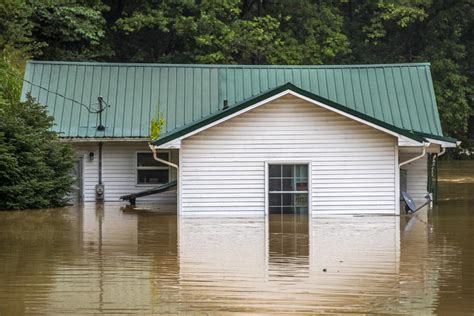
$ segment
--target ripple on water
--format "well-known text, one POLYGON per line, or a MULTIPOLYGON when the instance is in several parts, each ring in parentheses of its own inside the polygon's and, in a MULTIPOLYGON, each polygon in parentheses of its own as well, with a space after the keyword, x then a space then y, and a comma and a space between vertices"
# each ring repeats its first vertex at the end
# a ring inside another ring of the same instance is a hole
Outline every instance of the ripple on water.
MULTIPOLYGON (((272 216, 266 218, 183 218, 149 211, 121 212, 119 204, 109 204, 97 209, 91 204, 80 207, 22 212, 0 212, 0 314, 45 313, 146 313, 213 312, 302 313, 320 312, 399 313, 474 313, 474 248, 472 243, 474 222, 474 184, 452 180, 440 182, 441 202, 437 209, 422 212, 410 217, 354 217, 342 216, 310 219, 306 217, 272 216)), ((449 165, 448 177, 458 174, 465 179, 471 177, 457 165, 449 165)))

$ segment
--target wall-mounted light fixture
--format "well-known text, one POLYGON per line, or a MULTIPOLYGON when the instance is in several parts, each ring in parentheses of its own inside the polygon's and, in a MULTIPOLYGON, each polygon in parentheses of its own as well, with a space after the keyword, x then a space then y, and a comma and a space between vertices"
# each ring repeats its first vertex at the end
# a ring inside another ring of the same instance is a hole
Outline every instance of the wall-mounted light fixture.
POLYGON ((92 151, 88 153, 89 157, 89 160, 92 161, 94 160, 95 153, 92 151))

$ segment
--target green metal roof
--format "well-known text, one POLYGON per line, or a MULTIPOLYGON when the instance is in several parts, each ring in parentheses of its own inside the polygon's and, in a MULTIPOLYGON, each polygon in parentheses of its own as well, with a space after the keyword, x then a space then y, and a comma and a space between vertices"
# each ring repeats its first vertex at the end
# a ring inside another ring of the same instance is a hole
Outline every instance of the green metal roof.
POLYGON ((400 129, 441 136, 442 132, 428 64, 353 65, 341 66, 281 66, 134 64, 31 61, 27 64, 23 89, 23 99, 28 91, 41 103, 47 105, 49 113, 55 117, 55 129, 64 137, 148 137, 149 119, 159 111, 165 116, 166 123, 162 135, 169 135, 221 111, 225 99, 231 108, 264 93, 288 83, 310 93, 400 129), (103 114, 104 131, 97 131, 98 115, 88 112, 85 106, 97 109, 97 98, 100 94, 110 106, 103 114))
POLYGON ((287 83, 274 89, 270 90, 238 104, 230 108, 218 112, 200 120, 168 133, 161 135, 159 139, 152 142, 154 145, 158 146, 166 143, 210 124, 262 101, 285 91, 290 90, 304 96, 327 105, 333 108, 341 111, 396 133, 407 137, 420 143, 427 141, 424 137, 414 132, 399 128, 395 126, 379 120, 365 114, 346 107, 297 87, 291 83, 287 83))

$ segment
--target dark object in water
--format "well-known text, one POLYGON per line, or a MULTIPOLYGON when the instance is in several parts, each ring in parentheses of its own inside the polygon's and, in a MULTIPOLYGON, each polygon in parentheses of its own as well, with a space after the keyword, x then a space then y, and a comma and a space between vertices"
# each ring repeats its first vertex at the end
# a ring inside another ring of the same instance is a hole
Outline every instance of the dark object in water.
POLYGON ((125 201, 129 201, 132 206, 136 205, 136 198, 142 197, 167 191, 168 190, 177 186, 177 182, 178 181, 174 180, 154 188, 145 190, 139 192, 121 196, 120 199, 125 201))
POLYGON ((403 191, 401 193, 404 201, 405 203, 405 210, 406 214, 412 213, 412 214, 416 212, 423 207, 431 202, 431 195, 429 194, 424 197, 428 200, 426 202, 419 207, 417 208, 415 203, 414 201, 407 192, 403 191))

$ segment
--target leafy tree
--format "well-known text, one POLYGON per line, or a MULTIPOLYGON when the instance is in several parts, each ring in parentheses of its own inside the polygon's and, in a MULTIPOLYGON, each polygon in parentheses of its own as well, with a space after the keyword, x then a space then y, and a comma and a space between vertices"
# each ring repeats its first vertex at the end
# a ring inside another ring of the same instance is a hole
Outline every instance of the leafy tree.
POLYGON ((474 112, 473 69, 474 5, 471 0, 324 0, 133 0, 5 0, 0 3, 0 50, 21 50, 21 55, 30 55, 34 58, 53 60, 89 60, 131 62, 283 64, 389 63, 430 61, 442 124, 447 134, 461 138, 466 135, 467 117, 474 112))
POLYGON ((345 61, 350 62, 373 63, 408 62, 431 61, 431 67, 438 106, 444 131, 449 135, 462 137, 466 131, 468 117, 473 108, 472 95, 472 64, 469 60, 468 48, 472 46, 472 30, 474 11, 474 5, 467 1, 420 0, 414 1, 392 1, 388 0, 368 1, 350 1, 344 9, 346 17, 346 32, 350 33, 352 50, 353 54, 345 61))
POLYGON ((33 40, 31 36, 32 25, 29 19, 32 9, 24 0, 2 0, 0 3, 0 50, 3 50, 9 47, 16 49, 28 50, 32 44, 33 40))
POLYGON ((51 131, 53 118, 47 115, 46 108, 36 102, 30 97, 24 102, 19 101, 19 88, 14 87, 15 83, 19 87, 18 73, 14 74, 15 68, 4 58, 0 64, 0 82, 9 84, 2 84, 0 92, 0 209, 12 209, 41 208, 65 205, 66 196, 73 182, 70 172, 72 168, 72 150, 70 146, 60 142, 57 134, 51 131))
POLYGON ((102 15, 103 6, 95 4, 90 6, 84 5, 75 1, 63 0, 50 1, 38 0, 31 1, 32 12, 29 18, 32 25, 32 36, 37 44, 41 46, 41 50, 35 54, 35 57, 47 60, 100 60, 110 56, 112 53, 109 47, 105 41, 105 20, 102 15))

